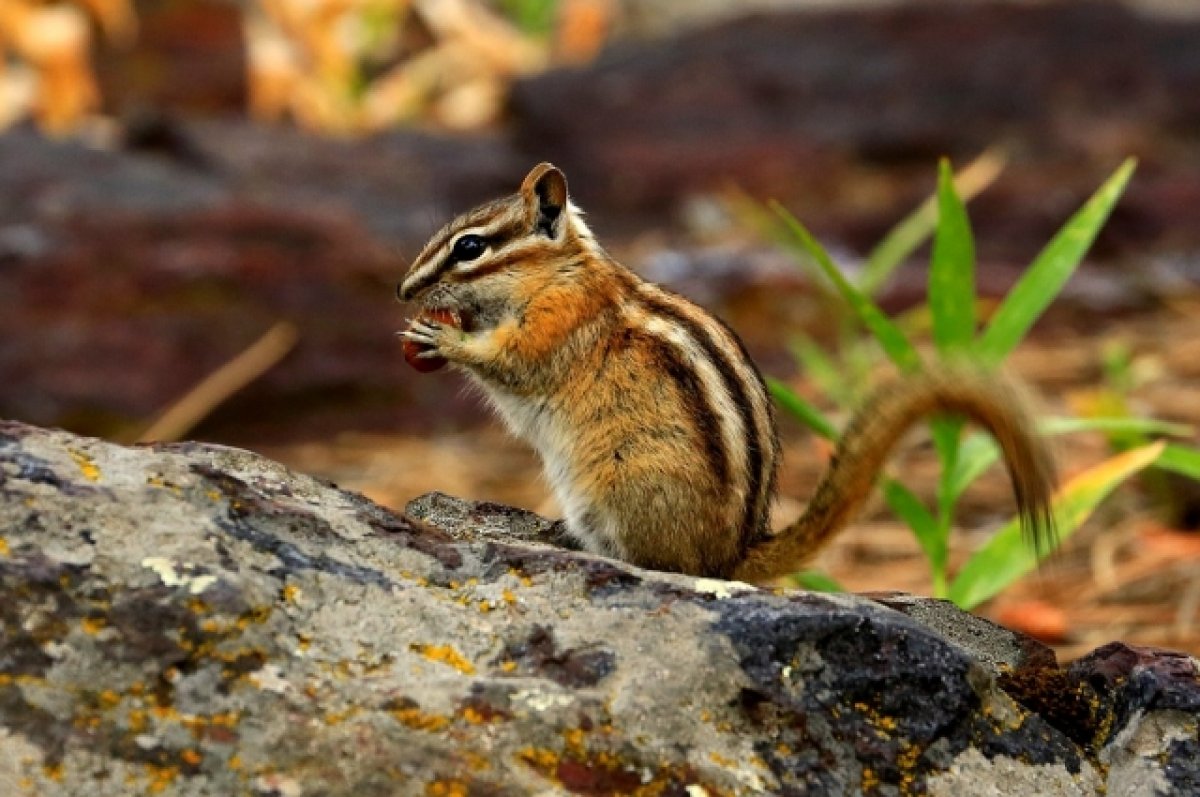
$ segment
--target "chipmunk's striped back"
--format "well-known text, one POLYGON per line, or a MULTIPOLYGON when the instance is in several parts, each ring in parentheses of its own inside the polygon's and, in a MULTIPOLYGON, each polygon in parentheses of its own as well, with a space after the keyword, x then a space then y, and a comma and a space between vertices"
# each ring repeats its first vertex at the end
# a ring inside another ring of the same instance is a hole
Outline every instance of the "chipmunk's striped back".
POLYGON ((684 387, 699 377, 693 399, 688 401, 687 411, 697 428, 703 428, 711 417, 721 435, 705 435, 710 467, 728 487, 732 505, 738 505, 737 532, 742 557, 751 541, 766 534, 779 457, 779 445, 773 407, 763 379, 740 340, 727 325, 689 301, 656 286, 635 278, 631 292, 645 312, 643 323, 646 332, 664 342, 664 372, 684 387))
MULTIPOLYGON (((745 575, 757 580, 788 572, 840 527, 864 499, 887 451, 864 454, 876 442, 890 450, 902 431, 887 423, 869 425, 823 481, 818 508, 778 537, 769 537, 768 520, 779 456, 775 419, 765 384, 737 337, 727 326, 695 304, 641 279, 605 254, 568 198, 565 177, 547 163, 530 172, 516 195, 475 208, 440 230, 417 258, 400 287, 400 296, 463 319, 461 329, 421 317, 403 334, 410 341, 464 369, 478 383, 512 430, 537 448, 571 535, 585 548, 649 567, 713 576, 745 575), (840 495, 847 485, 862 494, 840 495)), ((946 408, 999 425, 1023 446, 1002 445, 1008 458, 1039 459, 1042 450, 1026 435, 1023 417, 996 403, 984 388, 939 401, 950 382, 929 380, 902 394, 903 407, 889 407, 885 396, 874 409, 897 410, 879 417, 910 425, 916 415, 946 408), (988 412, 972 412, 981 401, 988 412)), ((1036 510, 1046 501, 1040 459, 1023 495, 1036 510)))

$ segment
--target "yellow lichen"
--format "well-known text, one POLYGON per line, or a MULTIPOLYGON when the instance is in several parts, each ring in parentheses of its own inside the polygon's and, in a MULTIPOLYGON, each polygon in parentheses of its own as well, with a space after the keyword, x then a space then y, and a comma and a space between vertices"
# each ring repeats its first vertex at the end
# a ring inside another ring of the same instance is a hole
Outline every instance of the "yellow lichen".
POLYGON ((283 600, 289 603, 293 603, 297 602, 302 593, 301 588, 291 583, 284 585, 282 592, 283 600))
POLYGON ((0 556, 9 556, 10 552, 10 548, 8 543, 6 539, 0 536, 0 556))
POLYGON ((896 758, 896 766, 903 772, 912 770, 920 759, 922 752, 921 748, 911 744, 906 743, 902 743, 901 748, 896 758))
POLYGON ((184 750, 180 755, 181 759, 190 766, 198 766, 203 761, 203 757, 201 753, 191 748, 184 750))
POLYGON ((411 649, 428 659, 450 666, 464 674, 470 675, 475 673, 475 666, 452 646, 448 645, 427 645, 418 643, 412 645, 411 649))
POLYGON ((585 732, 579 728, 570 728, 563 731, 563 736, 567 751, 576 755, 582 755, 584 751, 585 732))
POLYGON ((241 769, 243 765, 239 755, 237 754, 232 754, 227 761, 227 767, 231 770, 237 771, 241 769))
POLYGON ((157 476, 147 477, 147 484, 154 487, 167 489, 178 495, 182 495, 182 488, 178 485, 157 476))
POLYGON ((121 697, 113 690, 109 689, 101 692, 98 697, 98 702, 101 708, 106 709, 110 709, 118 705, 121 701, 121 697))
POLYGON ((141 709, 131 709, 128 715, 127 722, 128 730, 133 733, 141 733, 147 727, 148 721, 147 715, 145 711, 141 709))
POLYGON ((231 711, 215 713, 208 718, 211 725, 227 728, 232 728, 236 726, 240 720, 240 712, 231 709, 231 711))
POLYGON ((464 750, 461 755, 465 760, 467 767, 474 772, 478 772, 490 769, 491 763, 488 757, 472 751, 464 750))
POLYGON ((465 721, 471 724, 482 724, 488 721, 487 717, 472 706, 464 706, 459 713, 459 716, 465 721))
POLYGON ((516 757, 522 761, 544 771, 553 771, 559 763, 559 755, 553 751, 543 748, 535 748, 531 746, 527 746, 516 751, 516 757))
POLYGON ((340 724, 358 715, 361 711, 356 707, 352 706, 340 712, 329 712, 324 715, 325 723, 331 726, 340 724))
POLYGON ((426 797, 467 797, 468 793, 467 784, 463 781, 454 779, 452 780, 435 780, 427 784, 424 790, 426 797))
POLYGON ((181 725, 185 728, 197 739, 202 738, 209 725, 208 719, 201 715, 181 715, 179 719, 181 725))
POLYGON ((99 728, 102 723, 101 718, 97 715, 86 714, 75 717, 73 721, 74 727, 81 730, 94 731, 99 728))
POLYGON ((254 608, 242 613, 237 620, 237 625, 240 630, 246 630, 252 624, 260 624, 264 623, 270 618, 272 611, 272 606, 264 606, 254 608))
POLYGON ((43 765, 42 769, 45 777, 50 780, 57 782, 61 782, 64 777, 64 766, 60 763, 43 765))
POLYGON ((72 449, 68 449, 68 453, 79 469, 84 478, 92 482, 98 482, 101 476, 101 472, 92 459, 85 453, 72 449))
POLYGON ((426 713, 415 707, 395 709, 390 712, 401 724, 413 729, 434 732, 442 729, 449 725, 450 720, 447 716, 426 713))
POLYGON ((157 794, 162 792, 172 785, 178 774, 178 768, 173 766, 161 766, 153 764, 147 764, 147 776, 150 782, 147 786, 147 791, 152 794, 157 794))
POLYGON ((736 765, 736 761, 712 751, 709 755, 710 760, 715 764, 722 767, 729 768, 736 765))
POLYGON ((107 621, 103 618, 98 618, 86 617, 81 622, 81 627, 84 632, 90 635, 94 635, 98 633, 107 626, 107 621))

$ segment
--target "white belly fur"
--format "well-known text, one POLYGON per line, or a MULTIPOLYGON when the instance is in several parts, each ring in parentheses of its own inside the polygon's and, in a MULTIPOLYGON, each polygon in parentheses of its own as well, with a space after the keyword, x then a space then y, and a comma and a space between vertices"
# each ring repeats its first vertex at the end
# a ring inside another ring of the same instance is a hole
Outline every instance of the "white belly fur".
POLYGON ((586 497, 575 486, 569 453, 575 443, 553 410, 539 401, 512 395, 484 383, 484 389, 493 406, 514 435, 527 442, 538 452, 543 464, 543 473, 562 511, 568 528, 577 541, 590 551, 620 558, 622 550, 617 532, 599 510, 588 506, 586 497), (601 528, 592 527, 599 520, 601 528), (590 515, 591 523, 584 522, 590 515))

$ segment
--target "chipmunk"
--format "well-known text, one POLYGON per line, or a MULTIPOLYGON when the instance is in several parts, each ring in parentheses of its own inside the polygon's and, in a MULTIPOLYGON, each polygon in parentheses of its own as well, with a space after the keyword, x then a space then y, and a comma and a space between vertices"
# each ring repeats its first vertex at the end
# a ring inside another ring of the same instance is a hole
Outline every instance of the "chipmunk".
POLYGON ((480 206, 451 221, 430 239, 397 289, 401 300, 418 302, 424 310, 400 335, 420 358, 441 358, 462 369, 479 385, 512 432, 538 450, 547 479, 562 508, 568 536, 581 548, 648 568, 761 583, 796 571, 852 520, 865 503, 892 449, 915 422, 942 412, 964 416, 988 430, 1002 450, 1023 522, 1039 545, 1052 530, 1049 503, 1055 480, 1050 457, 1012 390, 999 380, 972 371, 952 370, 912 375, 876 391, 853 417, 817 490, 801 517, 774 535, 767 526, 781 452, 775 416, 765 383, 737 335, 721 321, 693 303, 637 276, 603 251, 569 197, 565 175, 546 162, 529 171, 516 194, 480 206))

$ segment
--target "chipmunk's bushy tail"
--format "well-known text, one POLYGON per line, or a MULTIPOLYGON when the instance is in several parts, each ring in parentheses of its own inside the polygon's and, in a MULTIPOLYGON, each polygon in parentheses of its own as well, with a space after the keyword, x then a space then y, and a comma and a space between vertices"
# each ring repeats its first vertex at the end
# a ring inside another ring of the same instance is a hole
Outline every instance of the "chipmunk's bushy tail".
POLYGON ((909 429, 920 420, 940 414, 962 416, 984 427, 999 444, 1011 481, 1024 530, 1036 550, 1045 550, 1055 537, 1051 500, 1056 481, 1053 460, 1045 443, 1037 434, 1019 393, 999 378, 968 370, 940 370, 914 375, 878 388, 855 415, 838 444, 834 458, 804 513, 790 526, 756 544, 735 571, 732 578, 753 583, 770 580, 797 571, 848 524, 860 511, 893 449, 909 429))

